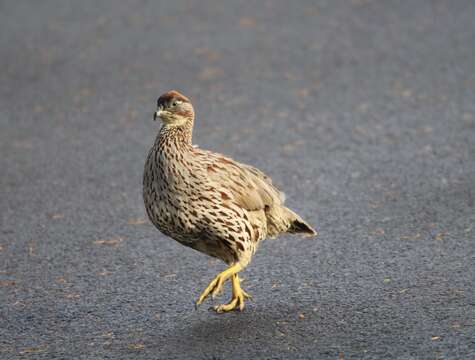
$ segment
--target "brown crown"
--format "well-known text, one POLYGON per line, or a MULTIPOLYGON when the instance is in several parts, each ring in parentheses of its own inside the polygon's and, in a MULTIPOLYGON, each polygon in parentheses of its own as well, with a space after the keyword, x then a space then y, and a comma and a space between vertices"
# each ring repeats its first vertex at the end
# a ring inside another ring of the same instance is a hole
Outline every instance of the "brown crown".
POLYGON ((157 101, 157 106, 168 104, 172 99, 177 100, 179 100, 185 102, 190 103, 190 100, 186 97, 177 91, 175 90, 171 90, 161 95, 157 101))

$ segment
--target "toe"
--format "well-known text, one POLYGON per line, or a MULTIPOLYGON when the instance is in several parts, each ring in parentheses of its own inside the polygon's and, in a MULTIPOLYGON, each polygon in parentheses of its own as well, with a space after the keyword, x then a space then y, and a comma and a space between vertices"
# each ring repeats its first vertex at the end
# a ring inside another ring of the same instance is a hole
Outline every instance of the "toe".
POLYGON ((213 292, 216 287, 217 283, 217 281, 215 278, 201 294, 199 298, 196 303, 196 305, 200 305, 210 294, 210 293, 214 294, 214 292, 213 292))
POLYGON ((242 311, 244 310, 245 305, 245 301, 244 297, 243 297, 239 299, 239 310, 242 311))
POLYGON ((238 299, 237 298, 233 298, 229 303, 225 304, 217 305, 212 308, 218 313, 222 313, 227 312, 234 310, 237 306, 238 302, 238 299))
POLYGON ((211 296, 214 297, 218 295, 222 292, 223 288, 223 286, 224 282, 222 278, 219 278, 213 289, 211 291, 211 296))
POLYGON ((248 299, 252 301, 253 301, 253 297, 249 294, 243 290, 242 289, 242 294, 244 298, 244 299, 248 299))

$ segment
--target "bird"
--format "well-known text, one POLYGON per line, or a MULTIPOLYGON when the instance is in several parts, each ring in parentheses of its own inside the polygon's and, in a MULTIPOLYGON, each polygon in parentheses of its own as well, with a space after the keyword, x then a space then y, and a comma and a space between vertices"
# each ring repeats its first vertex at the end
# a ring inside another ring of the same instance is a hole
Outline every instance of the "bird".
POLYGON ((238 273, 249 264, 261 241, 285 233, 316 236, 317 232, 297 214, 284 205, 285 195, 273 183, 271 178, 255 167, 241 163, 222 154, 200 148, 192 143, 192 134, 195 118, 194 107, 188 98, 174 89, 160 96, 157 101, 157 108, 153 116, 154 120, 160 119, 162 124, 145 162, 143 177, 143 199, 147 215, 151 222, 160 232, 186 246, 223 261, 229 266, 214 278, 200 295, 195 303, 196 307, 208 298, 220 294, 226 281, 231 281, 232 295, 230 302, 212 307, 218 313, 244 309, 246 300, 252 300, 251 296, 241 288, 241 280, 238 273))

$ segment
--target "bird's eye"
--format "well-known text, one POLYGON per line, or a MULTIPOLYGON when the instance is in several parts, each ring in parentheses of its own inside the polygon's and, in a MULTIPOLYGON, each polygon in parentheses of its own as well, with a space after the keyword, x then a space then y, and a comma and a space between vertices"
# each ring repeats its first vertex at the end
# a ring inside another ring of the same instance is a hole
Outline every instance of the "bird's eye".
POLYGON ((177 106, 178 103, 176 101, 172 103, 173 108, 174 107, 177 106))

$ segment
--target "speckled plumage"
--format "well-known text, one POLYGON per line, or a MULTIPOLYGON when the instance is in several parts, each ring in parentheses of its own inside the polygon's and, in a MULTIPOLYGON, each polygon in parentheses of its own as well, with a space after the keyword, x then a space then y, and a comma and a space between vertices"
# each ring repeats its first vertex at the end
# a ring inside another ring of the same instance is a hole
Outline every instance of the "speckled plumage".
POLYGON ((161 232, 185 245, 222 260, 230 265, 238 264, 242 269, 248 264, 260 241, 268 237, 273 237, 284 232, 316 235, 315 231, 296 214, 284 206, 284 194, 273 185, 271 179, 259 170, 251 166, 242 164, 220 154, 194 147, 191 142, 194 117, 193 107, 187 98, 175 91, 171 91, 161 96, 158 101, 159 115, 164 123, 148 155, 145 167, 143 181, 143 195, 146 211, 151 221, 161 232))

